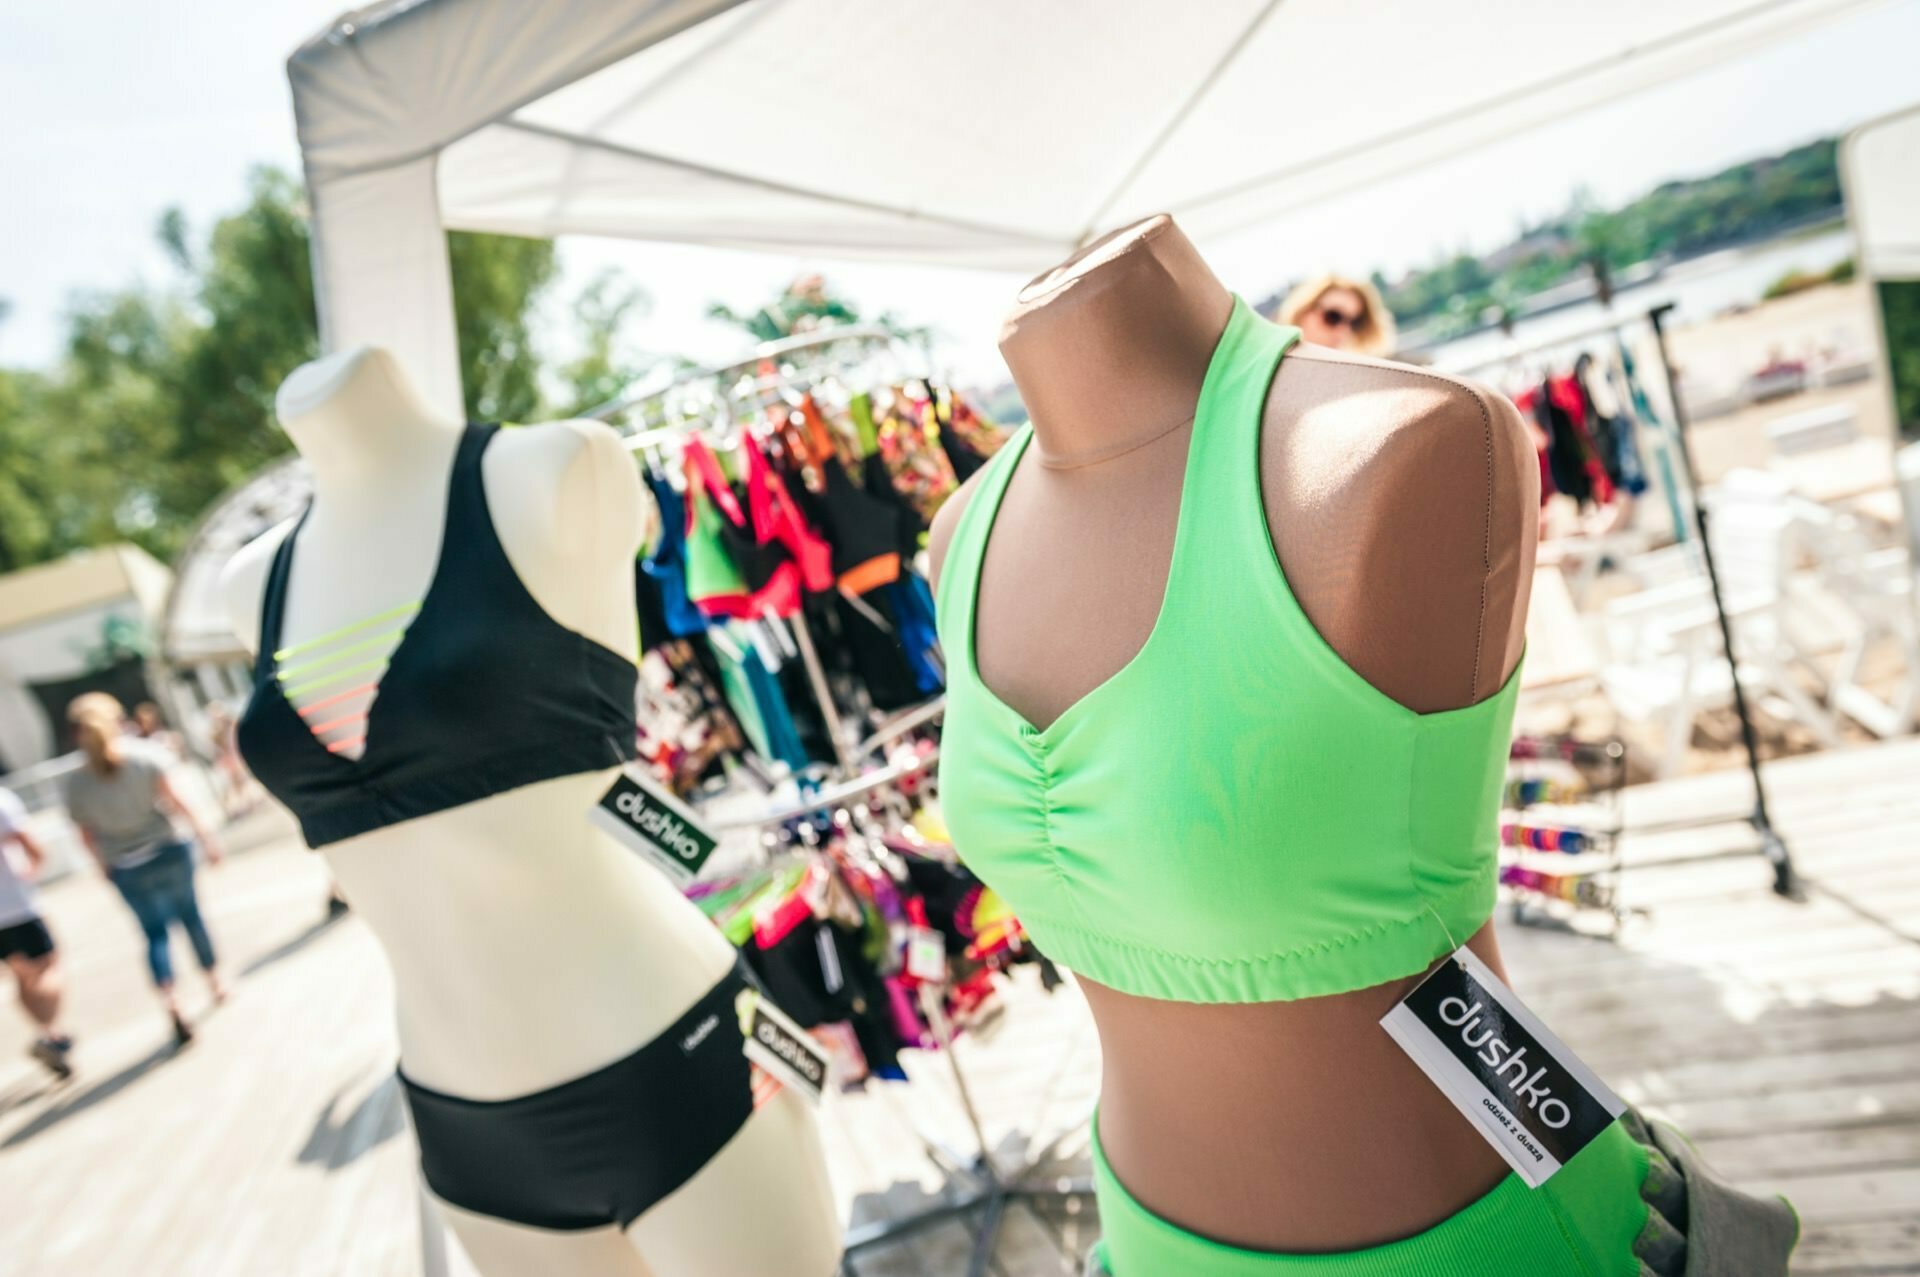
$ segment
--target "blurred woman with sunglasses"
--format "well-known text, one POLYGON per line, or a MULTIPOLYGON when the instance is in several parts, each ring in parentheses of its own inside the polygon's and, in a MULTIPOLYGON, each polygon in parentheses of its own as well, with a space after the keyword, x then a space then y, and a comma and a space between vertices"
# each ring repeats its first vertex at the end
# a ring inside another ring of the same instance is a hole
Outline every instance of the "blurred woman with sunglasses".
POLYGON ((1299 327, 1306 342, 1365 355, 1385 357, 1393 355, 1398 340, 1394 320, 1372 283, 1330 273, 1305 281, 1286 296, 1273 318, 1279 323, 1299 327))

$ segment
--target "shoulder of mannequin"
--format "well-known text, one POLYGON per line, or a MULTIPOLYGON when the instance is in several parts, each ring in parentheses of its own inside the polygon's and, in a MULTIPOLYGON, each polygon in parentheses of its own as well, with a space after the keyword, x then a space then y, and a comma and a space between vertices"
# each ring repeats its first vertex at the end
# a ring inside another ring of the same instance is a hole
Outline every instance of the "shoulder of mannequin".
POLYGON ((554 500, 554 530, 561 542, 603 545, 638 542, 642 507, 638 471, 631 454, 613 429, 602 422, 586 419, 567 419, 516 427, 503 431, 495 444, 511 474, 509 482, 530 485, 554 500))
POLYGON ((261 602, 274 555, 297 521, 291 518, 271 528, 236 551, 222 568, 218 581, 218 591, 232 631, 249 651, 255 650, 258 645, 261 602))
POLYGON ((1351 393, 1355 412, 1363 412, 1388 438, 1387 446, 1414 461, 1473 460, 1483 474, 1489 463, 1494 486, 1539 481, 1532 440, 1511 400, 1478 382, 1433 369, 1303 344, 1286 357, 1296 368, 1306 365, 1331 382, 1329 403, 1351 393))
POLYGON ((931 584, 937 585, 945 555, 964 510, 987 471, 984 469, 977 471, 951 494, 936 513, 929 530, 927 546, 931 584))

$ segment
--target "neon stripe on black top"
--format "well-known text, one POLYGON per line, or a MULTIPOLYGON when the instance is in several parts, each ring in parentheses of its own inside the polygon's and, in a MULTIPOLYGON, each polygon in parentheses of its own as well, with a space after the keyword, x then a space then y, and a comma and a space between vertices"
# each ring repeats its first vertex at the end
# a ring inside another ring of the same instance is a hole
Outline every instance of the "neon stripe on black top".
POLYGON ((330 750, 287 699, 277 677, 285 596, 304 515, 277 551, 266 586, 253 696, 236 729, 239 747, 254 775, 297 816, 307 843, 314 848, 540 781, 609 767, 634 758, 636 668, 630 659, 557 622, 526 589, 497 537, 484 488, 480 462, 497 426, 468 425, 460 442, 451 471, 441 547, 431 583, 382 672, 365 725, 365 749, 357 759, 330 750))

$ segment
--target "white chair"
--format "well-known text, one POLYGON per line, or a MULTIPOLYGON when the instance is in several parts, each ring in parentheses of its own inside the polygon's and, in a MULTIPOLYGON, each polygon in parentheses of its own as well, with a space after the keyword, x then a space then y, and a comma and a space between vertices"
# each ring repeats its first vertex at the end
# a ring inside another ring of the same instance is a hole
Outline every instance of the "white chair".
POLYGON ((1835 709, 1878 737, 1885 738, 1904 734, 1920 726, 1920 619, 1916 619, 1913 563, 1903 546, 1871 551, 1844 531, 1834 538, 1828 578, 1834 593, 1855 622, 1830 683, 1829 701, 1835 709), (1902 656, 1902 687, 1889 699, 1883 699, 1857 681, 1868 649, 1883 640, 1891 640, 1902 656))
POLYGON ((1765 429, 1776 454, 1787 455, 1819 451, 1853 442, 1858 436, 1857 411, 1852 403, 1842 402, 1784 415, 1767 421, 1765 429))
MULTIPOLYGON (((1799 632, 1805 631, 1793 569, 1806 539, 1802 524, 1820 509, 1792 497, 1778 479, 1763 472, 1736 472, 1705 497, 1724 604, 1734 636, 1742 685, 1768 713, 1801 723, 1825 746, 1840 743, 1834 720, 1805 682, 1826 688, 1799 632)), ((1599 631, 1609 653, 1600 678, 1604 689, 1622 717, 1661 725, 1664 744, 1656 770, 1663 779, 1678 771, 1698 713, 1731 705, 1733 682, 1698 544, 1690 543, 1638 556, 1625 566, 1646 588, 1607 605, 1599 631)))

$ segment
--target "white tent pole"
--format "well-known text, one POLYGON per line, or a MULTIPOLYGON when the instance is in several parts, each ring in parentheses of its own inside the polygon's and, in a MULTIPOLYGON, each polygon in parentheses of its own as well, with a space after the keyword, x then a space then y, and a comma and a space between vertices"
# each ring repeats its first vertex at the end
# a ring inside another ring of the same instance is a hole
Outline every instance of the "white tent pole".
POLYGON ((430 402, 444 412, 463 413, 451 279, 436 180, 440 149, 541 97, 735 6, 744 0, 634 0, 619 4, 526 5, 514 0, 463 0, 459 3, 390 0, 349 13, 295 51, 287 65, 312 208, 312 248, 316 306, 323 350, 333 351, 357 345, 380 345, 398 358, 430 402), (478 78, 465 94, 450 93, 429 69, 450 53, 481 47, 516 50, 518 58, 464 60, 478 78))
POLYGON ((315 299, 322 349, 331 352, 366 344, 383 348, 395 357, 430 404, 443 413, 464 416, 450 265, 435 183, 435 156, 326 182, 309 177, 312 228, 311 245, 315 299))

